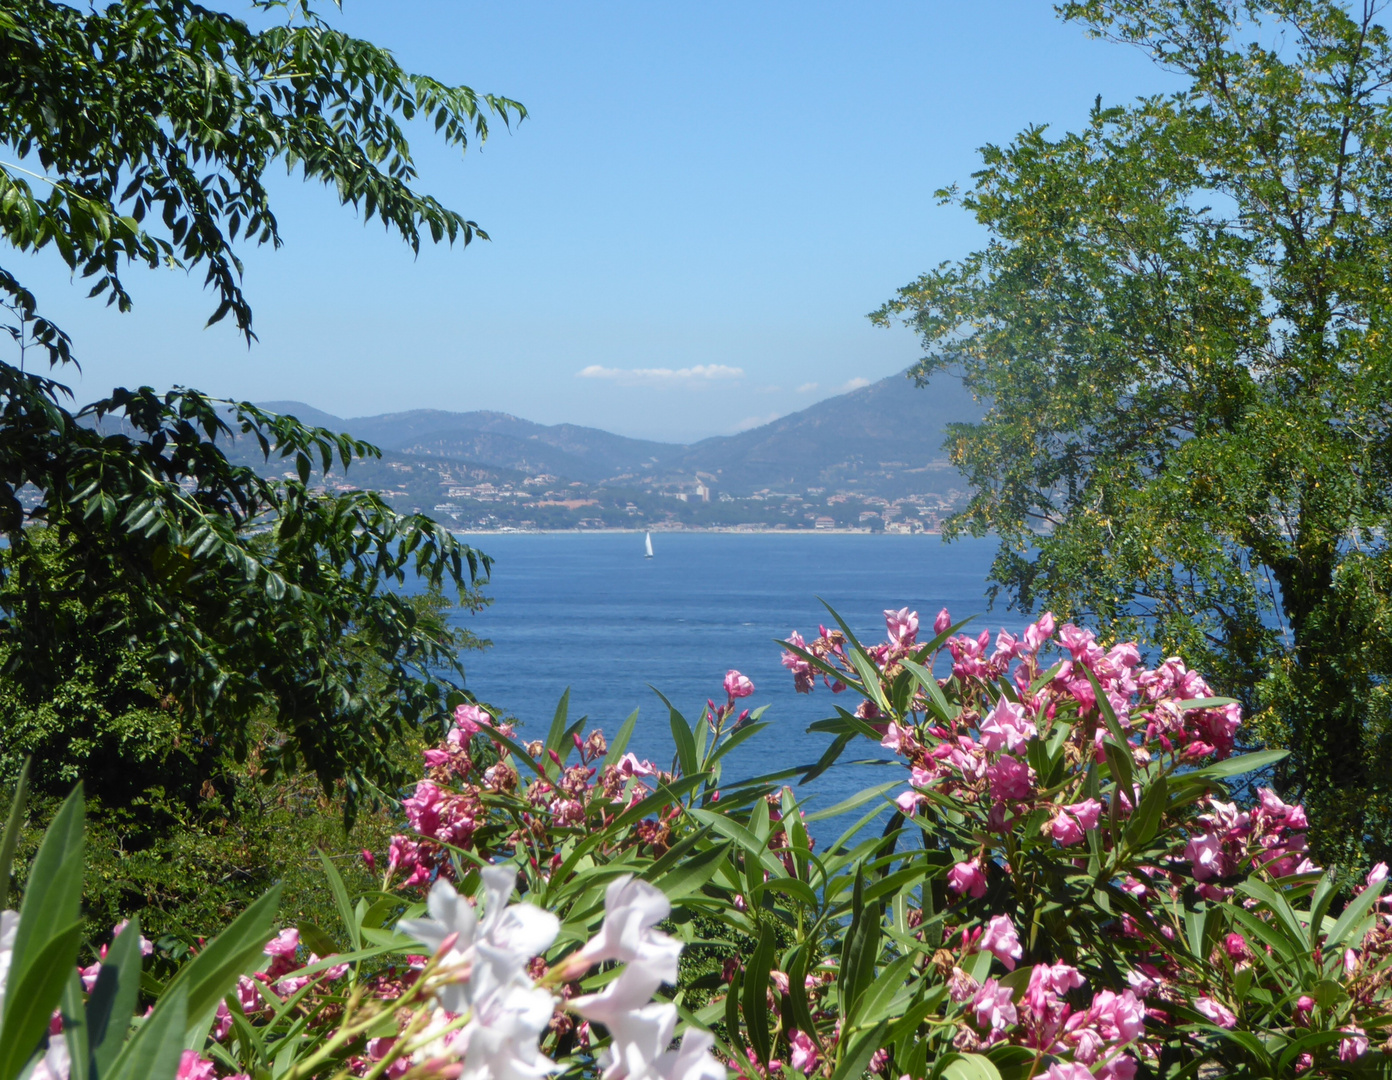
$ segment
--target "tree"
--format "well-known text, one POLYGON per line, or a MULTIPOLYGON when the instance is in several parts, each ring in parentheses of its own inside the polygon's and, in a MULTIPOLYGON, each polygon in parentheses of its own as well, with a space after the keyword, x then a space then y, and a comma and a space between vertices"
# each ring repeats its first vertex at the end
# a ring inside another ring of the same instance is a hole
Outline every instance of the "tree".
MULTIPOLYGON (((64 678, 56 664, 87 644, 99 663, 131 649, 146 658, 156 695, 178 714, 180 729, 239 759, 253 752, 277 769, 311 768, 326 787, 343 782, 349 805, 403 775, 392 745, 408 725, 443 716, 453 687, 440 674, 462 673, 452 635, 393 588, 413 573, 435 589, 449 583, 464 601, 487 562, 427 517, 398 515, 371 493, 315 494, 311 474, 378 452, 366 444, 240 403, 216 402, 193 390, 120 389, 86 408, 69 410, 67 388, 22 363, 34 351, 56 368, 74 361, 73 343, 13 273, 0 267, 0 287, 20 363, 0 362, 0 527, 11 547, 0 568, 0 643, 6 680, 30 697, 64 678), (297 479, 272 482, 226 456, 233 436, 295 464, 297 479), (253 720, 269 711, 282 735, 272 747, 256 747, 253 720)), ((485 236, 475 223, 418 191, 404 122, 424 119, 451 146, 486 137, 490 114, 507 122, 526 115, 518 103, 404 71, 388 51, 332 30, 306 1, 259 0, 253 7, 285 17, 266 30, 184 0, 131 0, 83 10, 49 0, 0 2, 0 139, 10 160, 0 163, 0 234, 19 252, 51 252, 123 311, 132 303, 121 276, 128 265, 201 267, 217 301, 209 324, 229 317, 251 343, 252 311, 242 291, 238 246, 281 243, 263 176, 275 161, 334 188, 340 201, 393 229, 410 245, 485 236)))
POLYGON ((948 534, 997 532, 1003 542, 990 576, 1012 603, 1106 623, 1119 638, 1137 635, 1212 672, 1255 713, 1248 734, 1292 750, 1276 777, 1283 790, 1306 800, 1325 860, 1371 859, 1392 854, 1392 560, 1387 543, 1392 487, 1392 168, 1392 47, 1371 0, 1353 12, 1334 0, 1084 0, 1058 9, 1100 37, 1138 46, 1185 81, 1182 89, 1122 106, 1095 106, 1083 130, 1058 136, 1032 126, 1007 146, 986 146, 982 170, 960 201, 991 233, 984 249, 922 275, 871 317, 883 324, 900 318, 918 331, 927 352, 913 373, 921 386, 939 371, 956 373, 990 406, 982 423, 955 425, 946 446, 972 485, 970 505, 950 522, 948 534))

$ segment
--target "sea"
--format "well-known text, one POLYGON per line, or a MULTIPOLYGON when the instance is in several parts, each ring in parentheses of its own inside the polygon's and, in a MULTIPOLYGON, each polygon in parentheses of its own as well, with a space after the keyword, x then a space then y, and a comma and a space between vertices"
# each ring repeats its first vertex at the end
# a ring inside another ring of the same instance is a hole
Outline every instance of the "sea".
MULTIPOLYGON (((635 708, 640 713, 629 750, 665 768, 675 755, 668 712, 658 690, 691 722, 700 717, 708 699, 724 702, 723 678, 732 668, 751 678, 756 691, 740 704, 768 707, 761 718, 771 725, 731 753, 723 780, 727 781, 817 762, 831 736, 806 730, 811 722, 835 715, 835 705, 855 708, 851 694, 835 696, 820 682, 812 694, 797 694, 777 643, 795 630, 811 641, 821 624, 833 625, 829 604, 866 644, 885 639, 884 609, 916 609, 928 634, 935 614, 945 606, 954 620, 976 615, 971 629, 1019 628, 1026 621, 1018 612, 987 608, 986 577, 998 543, 989 537, 944 543, 937 535, 730 533, 654 533, 654 558, 645 558, 643 533, 565 533, 486 533, 461 538, 495 560, 485 592, 494 602, 479 613, 455 613, 461 624, 492 643, 485 651, 465 653, 466 686, 479 699, 517 718, 523 738, 544 737, 562 695, 569 690, 569 716, 612 735, 635 708)), ((842 763, 805 785, 788 781, 809 812, 834 805, 864 788, 898 778, 902 769, 869 740, 848 747, 842 763)), ((823 843, 828 826, 813 831, 823 843)))

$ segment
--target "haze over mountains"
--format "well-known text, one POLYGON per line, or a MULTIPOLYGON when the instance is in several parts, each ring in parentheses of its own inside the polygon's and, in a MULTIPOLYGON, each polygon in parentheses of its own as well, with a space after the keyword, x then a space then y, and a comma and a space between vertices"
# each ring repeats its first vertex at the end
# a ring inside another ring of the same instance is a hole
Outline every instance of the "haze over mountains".
POLYGON ((717 491, 743 497, 763 490, 845 489, 889 496, 912 492, 945 492, 962 483, 941 449, 948 422, 978 419, 984 410, 955 379, 940 375, 928 389, 917 389, 900 373, 742 433, 710 438, 690 445, 634 439, 574 424, 542 425, 499 412, 481 411, 458 413, 427 409, 365 417, 340 418, 297 401, 262 402, 262 407, 374 443, 392 456, 443 459, 532 474, 545 474, 586 483, 660 490, 700 481, 717 491))

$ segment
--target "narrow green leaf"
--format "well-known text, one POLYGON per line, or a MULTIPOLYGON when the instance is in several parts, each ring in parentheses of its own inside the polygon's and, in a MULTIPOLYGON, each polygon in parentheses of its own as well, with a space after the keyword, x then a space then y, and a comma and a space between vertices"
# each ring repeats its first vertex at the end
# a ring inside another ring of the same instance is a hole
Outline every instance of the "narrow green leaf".
POLYGON ((100 1080, 174 1080, 181 1060, 189 1016, 187 986, 171 984, 161 997, 150 1017, 127 1043, 113 1065, 110 1073, 100 1080))
POLYGON ((11 799, 4 832, 0 836, 0 911, 7 907, 9 886, 14 852, 25 820, 28 775, 31 762, 31 758, 26 758, 19 773, 11 799))
POLYGON ((14 1080, 37 1048, 46 1033, 53 1013, 62 999, 70 976, 74 971, 82 936, 82 922, 76 922, 49 934, 37 953, 31 950, 23 967, 12 966, 7 979, 3 1019, 0 1023, 0 1080, 14 1080))
POLYGON ((1242 755, 1209 765, 1185 775, 1185 779, 1204 778, 1220 779, 1239 775, 1264 769, 1286 758, 1290 752, 1286 750, 1269 750, 1242 755))
POLYGON ((684 777, 696 774, 699 766, 694 737, 690 727, 682 715, 674 707, 670 712, 670 726, 676 749, 679 764, 684 777))
POLYGON ((317 853, 334 897, 336 907, 354 950, 362 948, 360 928, 343 880, 331 860, 321 849, 317 853))
POLYGON ((775 957, 776 939, 772 925, 766 921, 760 925, 756 947, 746 966, 742 997, 742 1004, 748 1039, 760 1062, 767 1066, 771 1054, 768 994, 770 975, 775 957))
POLYGON ((567 724, 568 706, 570 690, 568 687, 563 693, 556 708, 550 728, 546 737, 545 744, 546 749, 559 752, 567 724))
MULTIPOLYGON (((77 967, 69 968, 69 976, 64 989, 60 1006, 62 1018, 62 1036, 69 1054, 70 1070, 68 1080, 89 1080, 92 1074, 89 1044, 90 1035, 87 1012, 84 1008, 82 982, 77 967)), ((50 1046, 55 1037, 50 1035, 50 1046)))
POLYGON ((112 943, 104 960, 86 1006, 88 1032, 94 1076, 104 1077, 121 1049, 138 1000, 142 968, 140 945, 140 925, 137 917, 133 917, 112 943))

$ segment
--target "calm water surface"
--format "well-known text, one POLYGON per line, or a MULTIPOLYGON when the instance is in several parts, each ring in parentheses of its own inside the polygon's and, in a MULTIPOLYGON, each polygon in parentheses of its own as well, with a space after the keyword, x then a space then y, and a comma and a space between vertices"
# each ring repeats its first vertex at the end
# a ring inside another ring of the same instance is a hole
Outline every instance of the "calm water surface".
MULTIPOLYGON (((809 640, 830 619, 817 597, 825 598, 868 643, 884 639, 883 608, 908 606, 919 611, 927 627, 943 605, 957 618, 981 614, 976 626, 1012 626, 1023 619, 1001 607, 986 613, 985 578, 997 542, 987 539, 943 544, 937 536, 726 534, 654 534, 655 559, 644 559, 642 534, 489 534, 465 539, 496 559, 488 592, 496 602, 480 614, 460 616, 465 626, 494 642, 490 650, 465 656, 468 688, 479 698, 516 715, 529 738, 544 735, 562 692, 570 688, 570 715, 612 734, 635 707, 640 713, 630 750, 665 766, 674 755, 667 711, 650 687, 657 687, 691 720, 710 696, 723 701, 722 678, 733 667, 752 678, 757 691, 744 705, 768 704, 770 727, 735 751, 725 777, 763 773, 817 760, 830 739, 805 730, 811 722, 834 714, 833 700, 854 708, 850 695, 835 699, 821 684, 812 695, 796 695, 774 640, 799 629, 809 640)), ((839 766, 800 790, 817 806, 828 806, 865 786, 896 778, 897 773, 864 764, 839 766)), ((848 749, 847 758, 879 756, 868 743, 848 749)))

